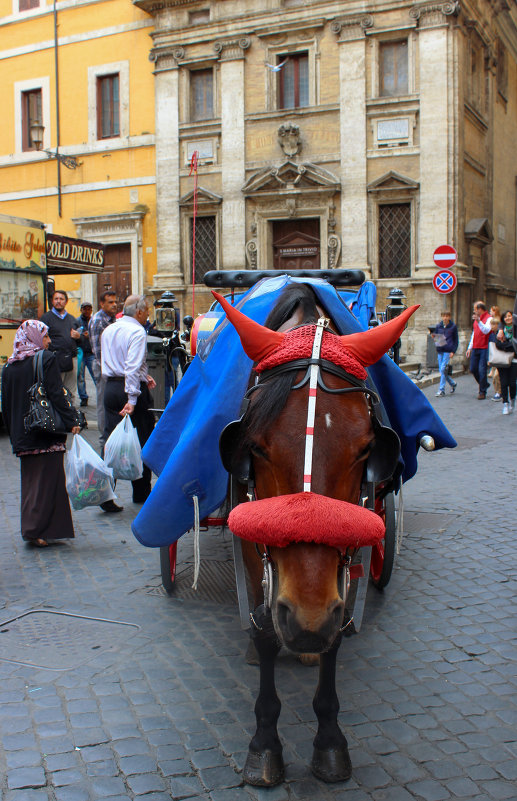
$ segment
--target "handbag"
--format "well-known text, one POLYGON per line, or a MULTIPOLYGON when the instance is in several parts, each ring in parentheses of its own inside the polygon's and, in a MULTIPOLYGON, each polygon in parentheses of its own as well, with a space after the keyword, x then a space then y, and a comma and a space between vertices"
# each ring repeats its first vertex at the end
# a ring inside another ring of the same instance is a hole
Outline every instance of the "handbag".
POLYGON ((489 350, 488 363, 497 367, 509 367, 515 356, 513 349, 510 351, 506 351, 498 349, 495 342, 489 342, 489 350))
MULTIPOLYGON (((47 395, 43 381, 43 351, 39 351, 34 358, 34 384, 28 389, 29 399, 29 410, 24 419, 24 426, 26 433, 35 432, 44 432, 52 434, 67 434, 67 429, 59 413, 54 407, 47 395)), ((76 424, 82 428, 86 427, 86 419, 83 413, 74 408, 70 400, 68 391, 63 387, 65 403, 74 410, 76 418, 76 424)))

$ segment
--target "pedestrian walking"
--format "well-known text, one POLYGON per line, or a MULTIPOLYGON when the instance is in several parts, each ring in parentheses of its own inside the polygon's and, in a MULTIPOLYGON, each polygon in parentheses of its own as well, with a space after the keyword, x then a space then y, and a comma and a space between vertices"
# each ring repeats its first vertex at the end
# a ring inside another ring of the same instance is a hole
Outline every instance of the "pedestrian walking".
POLYGON ((66 403, 57 354, 48 350, 50 343, 47 325, 40 321, 26 320, 17 330, 14 340, 13 352, 3 370, 1 403, 3 419, 9 435, 13 451, 20 460, 21 486, 21 534, 23 539, 33 546, 46 547, 50 540, 74 538, 74 531, 68 496, 66 490, 63 457, 65 450, 66 434, 56 434, 39 431, 25 432, 24 419, 29 411, 30 401, 28 391, 35 382, 34 369, 34 356, 43 350, 43 383, 47 396, 70 432, 76 434, 80 432, 75 409, 66 403))
MULTIPOLYGON (((499 306, 495 305, 490 306, 491 326, 491 332, 489 338, 489 342, 495 342, 497 333, 501 324, 501 312, 499 306)), ((499 402, 502 400, 501 393, 501 388, 498 370, 495 366, 491 366, 488 376, 492 381, 493 385, 494 393, 491 400, 495 402, 499 402)))
POLYGON ((117 297, 115 292, 111 290, 107 290, 100 295, 100 309, 91 319, 88 326, 90 346, 94 357, 93 367, 96 378, 96 403, 97 419, 101 454, 102 456, 105 442, 104 435, 104 391, 106 382, 102 375, 101 364, 101 338, 105 328, 115 322, 115 317, 117 310, 117 297))
POLYGON ((451 319, 451 315, 450 311, 443 311, 441 317, 441 321, 436 325, 433 337, 437 351, 438 361, 438 366, 440 373, 440 381, 438 390, 436 396, 444 396, 446 383, 451 386, 451 394, 455 392, 457 385, 449 374, 449 364, 458 347, 458 333, 456 324, 451 319))
POLYGON ((497 349, 513 355, 513 359, 507 366, 497 365, 501 385, 502 407, 502 414, 505 415, 514 412, 517 390, 517 359, 515 355, 513 344, 513 312, 509 310, 504 313, 502 323, 497 335, 495 344, 497 349))
MULTIPOLYGON (((157 384, 148 373, 146 364, 147 346, 147 335, 144 327, 148 316, 148 304, 145 296, 131 295, 125 301, 122 318, 106 328, 102 336, 102 373, 106 381, 104 396, 105 418, 105 441, 125 414, 130 414, 142 447, 153 431, 155 421, 154 414, 150 410, 153 404, 150 392, 157 384)), ((142 477, 132 482, 134 503, 144 503, 151 491, 151 470, 144 464, 142 477)))
POLYGON ((482 301, 475 301, 473 311, 473 330, 469 344, 465 355, 470 359, 470 371, 478 384, 479 389, 477 398, 481 400, 486 398, 486 393, 490 385, 487 379, 488 345, 491 328, 491 317, 482 301))
POLYGON ((95 358, 92 351, 89 335, 89 323, 92 316, 92 304, 84 301, 81 305, 81 314, 77 321, 79 325, 78 330, 80 337, 78 344, 77 375, 77 387, 80 400, 80 406, 84 407, 88 405, 88 397, 85 378, 87 368, 95 385, 97 381, 96 374, 94 368, 95 358))
POLYGON ((52 308, 41 316, 40 320, 47 326, 51 342, 49 349, 56 353, 62 381, 70 396, 73 404, 77 390, 77 364, 78 342, 81 336, 77 329, 79 325, 74 317, 67 312, 65 308, 68 302, 68 294, 62 290, 55 290, 51 300, 52 308))

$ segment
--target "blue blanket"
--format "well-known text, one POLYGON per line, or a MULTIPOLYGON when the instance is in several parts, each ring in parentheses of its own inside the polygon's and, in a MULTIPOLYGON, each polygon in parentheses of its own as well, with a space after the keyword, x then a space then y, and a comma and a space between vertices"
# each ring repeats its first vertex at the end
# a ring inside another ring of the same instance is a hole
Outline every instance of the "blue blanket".
MULTIPOLYGON (((221 463, 218 446, 220 433, 227 423, 238 417, 241 402, 248 384, 252 363, 243 350, 237 332, 224 317, 221 322, 209 338, 205 340, 143 450, 143 459, 158 477, 151 494, 132 524, 133 533, 139 542, 150 547, 159 547, 173 543, 192 527, 194 522, 193 495, 198 496, 201 519, 222 505, 226 495, 228 476, 221 463)), ((417 452, 421 435, 427 433, 434 437, 436 448, 455 447, 456 443, 421 391, 412 382, 388 357, 384 357, 369 369, 370 378, 380 395, 389 420, 401 439, 404 481, 409 480, 417 470, 417 452)), ((248 316, 262 324, 275 304, 283 287, 291 281, 300 281, 311 285, 320 303, 342 334, 364 330, 333 287, 321 279, 295 279, 282 276, 264 280, 244 294, 237 305, 248 316)))

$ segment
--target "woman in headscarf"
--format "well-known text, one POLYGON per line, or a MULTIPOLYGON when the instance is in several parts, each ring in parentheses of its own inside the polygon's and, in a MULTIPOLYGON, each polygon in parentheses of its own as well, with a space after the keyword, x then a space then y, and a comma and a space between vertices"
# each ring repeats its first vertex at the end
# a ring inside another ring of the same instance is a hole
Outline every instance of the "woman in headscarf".
POLYGON ((25 432, 24 419, 29 411, 29 389, 35 383, 34 358, 38 352, 43 351, 43 382, 47 396, 71 433, 79 433, 80 428, 77 424, 76 410, 66 402, 59 367, 54 353, 47 350, 50 343, 47 326, 42 322, 30 319, 22 323, 16 332, 12 354, 3 370, 1 403, 3 419, 10 437, 13 452, 20 458, 21 480, 21 537, 30 544, 39 547, 46 547, 50 540, 73 538, 74 532, 68 496, 66 490, 63 457, 65 450, 66 435, 39 431, 25 432))

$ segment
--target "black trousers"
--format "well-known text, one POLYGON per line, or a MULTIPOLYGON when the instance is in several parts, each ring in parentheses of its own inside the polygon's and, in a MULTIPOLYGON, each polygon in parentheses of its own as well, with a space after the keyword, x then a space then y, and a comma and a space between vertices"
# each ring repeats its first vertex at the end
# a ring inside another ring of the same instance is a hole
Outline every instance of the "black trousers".
POLYGON ((513 362, 507 367, 497 367, 501 384, 501 395, 504 403, 508 403, 508 393, 511 400, 516 398, 517 363, 513 362))
MULTIPOLYGON (((124 388, 124 379, 113 379, 107 378, 104 394, 105 424, 104 432, 105 442, 121 419, 120 412, 129 400, 124 388)), ((132 421, 136 429, 141 446, 143 447, 153 430, 155 423, 154 413, 149 410, 152 405, 152 398, 146 383, 141 381, 140 387, 141 393, 138 398, 135 408, 131 416, 132 421)), ((150 494, 151 488, 151 470, 144 464, 142 477, 132 482, 133 492, 133 502, 138 503, 144 502, 150 494)))

